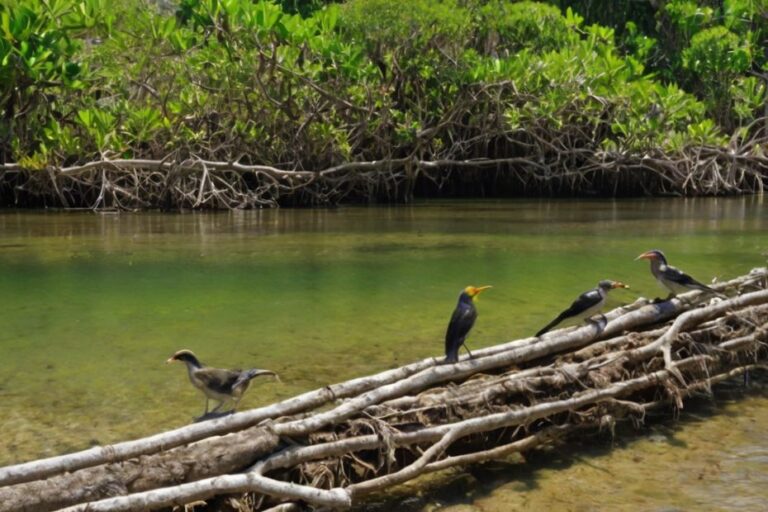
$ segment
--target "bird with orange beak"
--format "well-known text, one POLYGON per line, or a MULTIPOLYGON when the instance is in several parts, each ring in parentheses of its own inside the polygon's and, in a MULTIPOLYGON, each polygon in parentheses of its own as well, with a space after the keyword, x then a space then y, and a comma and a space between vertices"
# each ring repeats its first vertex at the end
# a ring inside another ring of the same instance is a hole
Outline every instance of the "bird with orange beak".
POLYGON ((465 343, 466 338, 475 323, 477 316, 477 310, 474 304, 480 294, 493 286, 484 286, 480 287, 468 286, 462 292, 459 297, 458 303, 451 317, 446 334, 445 343, 446 358, 444 363, 456 363, 458 360, 458 353, 461 346, 465 348, 471 358, 472 355, 465 343))
POLYGON ((680 293, 696 290, 710 293, 722 298, 726 297, 696 280, 689 275, 672 266, 668 265, 665 255, 659 250, 649 250, 638 256, 635 260, 645 259, 649 260, 652 273, 660 285, 670 291, 667 301, 668 300, 680 293))
POLYGON ((536 333, 536 337, 542 336, 552 328, 564 320, 575 317, 580 317, 590 322, 592 316, 599 312, 605 303, 607 295, 609 291, 617 288, 629 288, 629 286, 621 282, 609 280, 601 280, 598 284, 596 288, 583 293, 571 304, 571 306, 562 312, 552 321, 536 333))

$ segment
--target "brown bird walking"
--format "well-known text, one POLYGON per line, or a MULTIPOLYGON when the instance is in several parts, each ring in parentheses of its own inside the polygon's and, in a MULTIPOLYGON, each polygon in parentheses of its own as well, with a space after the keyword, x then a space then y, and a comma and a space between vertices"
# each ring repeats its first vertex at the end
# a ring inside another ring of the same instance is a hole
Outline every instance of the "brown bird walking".
POLYGON ((186 365, 190 382, 204 393, 206 400, 204 413, 199 419, 204 419, 207 415, 215 413, 228 401, 234 402, 230 412, 234 412, 240 400, 250 384, 251 379, 263 375, 271 375, 279 378, 275 372, 263 369, 235 370, 214 368, 205 366, 190 350, 179 350, 166 361, 167 364, 178 361, 185 363, 186 365), (209 403, 212 398, 219 404, 209 413, 209 403))

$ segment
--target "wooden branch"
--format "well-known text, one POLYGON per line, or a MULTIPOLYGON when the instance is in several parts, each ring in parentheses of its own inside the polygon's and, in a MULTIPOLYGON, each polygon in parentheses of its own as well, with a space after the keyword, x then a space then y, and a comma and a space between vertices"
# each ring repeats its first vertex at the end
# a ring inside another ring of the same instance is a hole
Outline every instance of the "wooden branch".
MULTIPOLYGON (((304 447, 295 446, 274 455, 259 463, 251 469, 261 474, 283 467, 294 466, 304 462, 336 456, 348 452, 367 450, 385 447, 385 441, 379 435, 367 435, 304 447)), ((600 395, 577 394, 566 400, 556 401, 529 407, 521 411, 514 411, 495 417, 503 423, 494 423, 493 428, 514 426, 518 420, 530 422, 538 418, 543 409, 549 417, 553 407, 556 413, 566 409, 575 409, 584 404, 577 404, 576 397, 590 401, 599 401, 610 395, 624 393, 623 389, 617 385, 603 390, 600 395)), ((458 436, 471 434, 476 423, 474 419, 465 422, 448 424, 439 427, 423 429, 415 433, 393 434, 386 442, 399 446, 417 442, 431 441, 443 438, 453 431, 454 435, 447 444, 454 441, 458 436)), ((574 379, 586 375, 602 364, 598 358, 577 364, 567 364, 562 367, 548 367, 574 379)), ((732 339, 720 345, 720 349, 744 350, 756 342, 755 334, 732 339)), ((682 368, 689 367, 706 360, 709 356, 703 355, 690 358, 675 364, 682 368)), ((648 386, 653 384, 653 378, 643 377, 638 383, 648 386)), ((503 390, 507 388, 506 383, 497 381, 493 385, 503 390)), ((625 384, 631 387, 637 385, 626 380, 625 384)), ((545 368, 537 368, 538 373, 544 373, 545 368)), ((360 488, 366 488, 371 484, 367 483, 360 488)), ((460 391, 456 393, 459 397, 464 394, 460 391)), ((484 416, 483 422, 492 416, 484 416)), ((536 378, 529 373, 529 379, 536 378)), ((515 378, 518 374, 513 374, 509 377, 515 378)), ((760 327, 765 329, 768 323, 760 327)))
POLYGON ((252 473, 211 478, 166 489, 161 489, 93 502, 74 506, 63 509, 59 512, 128 512, 138 510, 148 510, 185 504, 197 500, 204 500, 218 494, 230 493, 255 492, 278 497, 303 501, 309 503, 337 508, 345 508, 351 506, 351 499, 348 492, 342 489, 323 490, 275 480, 252 473))
POLYGON ((761 290, 736 297, 705 308, 702 308, 687 312, 679 316, 668 330, 654 342, 631 352, 628 356, 633 360, 646 358, 655 351, 663 351, 665 363, 669 368, 671 364, 670 348, 672 340, 676 338, 683 329, 726 313, 730 310, 768 301, 768 290, 761 290))

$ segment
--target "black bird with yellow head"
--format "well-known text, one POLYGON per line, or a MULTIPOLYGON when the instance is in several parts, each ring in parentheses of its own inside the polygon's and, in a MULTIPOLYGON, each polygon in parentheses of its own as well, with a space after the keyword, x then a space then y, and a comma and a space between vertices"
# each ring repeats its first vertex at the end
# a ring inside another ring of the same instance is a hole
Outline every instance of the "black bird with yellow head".
POLYGON ((462 292, 459 297, 458 303, 451 317, 446 334, 445 343, 446 358, 444 363, 456 363, 458 360, 458 353, 461 346, 464 346, 471 358, 473 356, 465 344, 465 340, 469 332, 475 323, 477 316, 477 310, 474 303, 481 292, 492 287, 490 286, 475 287, 473 286, 467 286, 462 292))

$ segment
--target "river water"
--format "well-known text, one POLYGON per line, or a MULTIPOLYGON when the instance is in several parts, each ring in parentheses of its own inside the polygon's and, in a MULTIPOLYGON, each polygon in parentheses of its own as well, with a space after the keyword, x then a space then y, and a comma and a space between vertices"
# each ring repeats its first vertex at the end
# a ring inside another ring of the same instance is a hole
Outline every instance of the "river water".
MULTIPOLYGON (((661 294, 645 263, 632 260, 651 247, 664 250, 671 262, 703 281, 727 279, 766 264, 768 214, 760 198, 747 198, 598 201, 541 201, 427 202, 409 206, 178 214, 2 211, 0 220, 0 465, 60 454, 181 426, 203 411, 203 398, 189 384, 182 366, 163 364, 176 349, 190 348, 208 365, 227 367, 262 367, 279 372, 282 383, 265 379, 252 386, 240 408, 256 407, 311 389, 441 353, 445 327, 460 290, 468 284, 495 286, 478 303, 480 316, 468 342, 471 349, 530 335, 579 294, 604 278, 625 281, 633 288, 612 292, 612 305, 661 294)), ((759 510, 768 505, 768 394, 760 377, 748 393, 734 383, 714 400, 702 399, 685 408, 678 421, 662 417, 640 431, 598 436, 577 448, 532 454, 525 464, 518 460, 441 474, 402 491, 409 497, 397 507, 414 510, 489 511, 552 508, 559 510, 759 510)))

